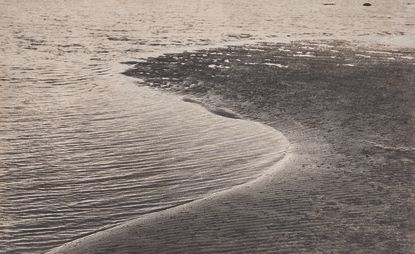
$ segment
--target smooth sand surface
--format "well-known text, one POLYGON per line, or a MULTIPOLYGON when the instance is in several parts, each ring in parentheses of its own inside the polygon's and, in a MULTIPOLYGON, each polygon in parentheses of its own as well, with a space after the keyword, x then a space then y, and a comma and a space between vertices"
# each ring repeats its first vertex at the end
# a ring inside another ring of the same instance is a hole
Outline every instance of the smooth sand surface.
POLYGON ((205 103, 229 108, 247 118, 260 121, 281 131, 292 144, 288 154, 272 170, 257 180, 185 205, 145 216, 108 230, 74 241, 54 250, 49 253, 414 253, 415 219, 415 51, 411 49, 392 50, 360 48, 341 42, 318 43, 308 42, 298 42, 290 44, 283 44, 228 48, 163 56, 139 63, 126 74, 142 78, 153 85, 176 93, 194 96, 205 103), (211 68, 212 64, 226 66, 230 68, 211 68), (169 82, 161 77, 172 77, 169 82))

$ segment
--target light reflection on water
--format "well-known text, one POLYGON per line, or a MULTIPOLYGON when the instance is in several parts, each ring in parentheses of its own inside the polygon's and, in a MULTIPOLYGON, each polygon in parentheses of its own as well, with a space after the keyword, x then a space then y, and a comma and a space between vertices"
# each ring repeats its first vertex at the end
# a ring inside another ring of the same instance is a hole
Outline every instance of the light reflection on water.
POLYGON ((410 41, 414 36, 414 6, 403 2, 375 1, 373 8, 362 8, 360 1, 343 1, 336 6, 323 6, 321 1, 232 1, 228 0, 204 1, 177 0, 143 1, 90 0, 76 1, 11 1, 1 0, 0 5, 0 44, 0 249, 8 253, 31 253, 43 251, 102 227, 130 219, 141 214, 178 205, 210 192, 220 190, 248 181, 277 161, 283 148, 283 138, 272 129, 256 123, 217 117, 196 106, 181 102, 177 98, 135 86, 132 80, 119 74, 125 67, 117 63, 165 52, 221 44, 231 42, 296 38, 384 40, 410 41))

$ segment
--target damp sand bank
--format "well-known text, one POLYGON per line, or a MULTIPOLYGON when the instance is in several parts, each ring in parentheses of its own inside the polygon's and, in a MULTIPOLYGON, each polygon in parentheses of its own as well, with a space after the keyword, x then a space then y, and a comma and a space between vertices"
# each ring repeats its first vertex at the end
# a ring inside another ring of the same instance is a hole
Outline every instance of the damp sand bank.
POLYGON ((289 154, 269 173, 252 182, 183 206, 148 215, 117 227, 70 243, 52 251, 53 253, 334 253, 410 253, 414 251, 415 201, 414 172, 415 164, 414 117, 415 99, 415 51, 411 49, 392 50, 377 48, 361 48, 341 42, 297 42, 288 44, 263 44, 247 47, 233 47, 162 56, 139 63, 125 74, 144 79, 147 85, 188 96, 205 104, 228 108, 249 119, 260 121, 281 131, 292 144, 289 154))

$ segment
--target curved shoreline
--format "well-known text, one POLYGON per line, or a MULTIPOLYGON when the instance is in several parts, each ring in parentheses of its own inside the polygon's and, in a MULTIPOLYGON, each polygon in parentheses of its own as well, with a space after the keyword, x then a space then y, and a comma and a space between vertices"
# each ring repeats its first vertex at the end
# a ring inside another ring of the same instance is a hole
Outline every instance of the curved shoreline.
POLYGON ((415 93, 411 82, 415 77, 414 51, 373 51, 343 47, 341 43, 335 42, 329 47, 321 48, 312 43, 299 43, 227 48, 197 52, 191 56, 187 53, 150 59, 147 64, 139 64, 126 74, 143 78, 156 86, 183 94, 191 93, 215 105, 225 105, 250 119, 258 120, 282 132, 291 142, 290 154, 279 163, 279 168, 250 183, 202 200, 135 220, 128 224, 61 246, 50 253, 268 253, 351 253, 411 253, 415 244, 413 240, 415 220, 413 173, 415 155, 413 150, 385 149, 381 147, 413 147, 413 113, 415 93), (209 63, 230 62, 230 69, 211 69, 209 63), (173 74, 176 80, 174 85, 157 77, 173 74), (253 56, 252 51, 259 48, 264 51, 253 56), (303 47, 309 47, 301 54, 295 53, 303 47), (264 61, 276 65, 264 66, 264 61), (276 68, 278 64, 289 68, 276 68))
MULTIPOLYGON (((203 206, 203 203, 218 199, 225 198, 234 193, 242 192, 255 186, 267 181, 267 177, 272 177, 275 173, 286 168, 284 165, 289 164, 294 155, 290 149, 293 149, 288 139, 278 131, 274 129, 275 133, 281 141, 284 152, 278 152, 279 156, 277 163, 265 170, 256 178, 245 183, 233 186, 228 189, 215 192, 206 196, 187 203, 163 210, 150 213, 114 226, 104 228, 98 231, 60 246, 49 251, 47 253, 78 253, 94 253, 100 250, 94 250, 95 246, 101 245, 102 241, 109 242, 117 241, 113 237, 119 238, 121 237, 120 241, 125 241, 129 238, 131 230, 144 224, 150 224, 155 220, 172 216, 179 213, 188 211, 188 209, 193 209, 198 206, 203 206)), ((236 119, 243 118, 238 114, 224 108, 216 108, 205 104, 189 97, 184 97, 182 101, 197 104, 201 106, 213 114, 220 116, 236 119)), ((105 246, 105 252, 111 251, 120 252, 130 252, 132 249, 116 250, 105 246)))

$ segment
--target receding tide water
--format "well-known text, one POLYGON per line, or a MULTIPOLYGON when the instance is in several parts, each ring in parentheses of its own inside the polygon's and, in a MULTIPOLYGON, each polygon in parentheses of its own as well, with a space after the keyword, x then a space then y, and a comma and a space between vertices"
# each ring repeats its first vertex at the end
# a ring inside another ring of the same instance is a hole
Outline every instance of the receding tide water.
POLYGON ((293 38, 342 38, 399 40, 404 43, 413 38, 414 22, 411 16, 414 11, 412 1, 374 1, 374 7, 364 9, 359 1, 343 1, 336 6, 324 6, 322 1, 277 1, 183 0, 125 0, 83 1, 45 0, 32 1, 0 0, 0 7, 0 209, 0 253, 38 253, 97 230, 150 212, 179 205, 215 191, 221 190, 249 181, 277 162, 285 148, 284 138, 277 131, 255 122, 226 118, 212 114, 198 105, 187 103, 174 96, 137 86, 134 80, 119 74, 128 67, 118 63, 162 53, 235 42, 293 38), (402 27, 411 29, 409 35, 402 27))

